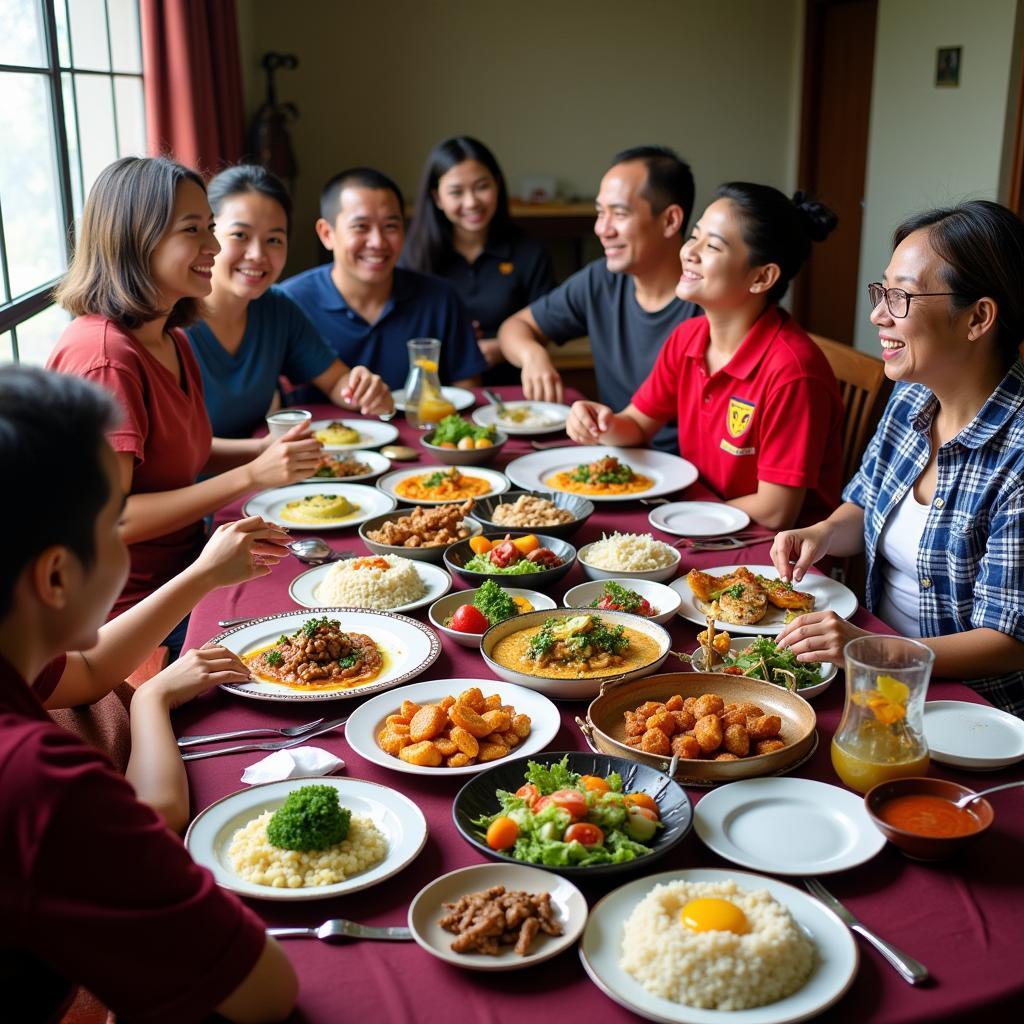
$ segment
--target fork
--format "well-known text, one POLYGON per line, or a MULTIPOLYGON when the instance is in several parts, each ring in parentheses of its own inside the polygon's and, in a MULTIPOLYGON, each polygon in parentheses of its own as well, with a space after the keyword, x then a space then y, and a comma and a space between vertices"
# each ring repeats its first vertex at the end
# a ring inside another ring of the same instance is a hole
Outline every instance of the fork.
POLYGON ((499 395, 491 389, 483 388, 483 393, 486 397, 495 407, 496 415, 503 416, 506 410, 505 404, 499 395))
POLYGON ((929 971, 925 966, 867 928, 815 878, 806 878, 803 883, 810 893, 832 911, 853 931, 860 935, 877 949, 881 954, 897 971, 905 981, 912 985, 920 984, 929 978, 929 971))
POLYGON ((409 928, 396 926, 376 927, 362 925, 346 919, 331 919, 316 928, 282 927, 267 928, 267 934, 276 938, 316 938, 329 942, 347 938, 357 938, 399 941, 409 941, 413 937, 409 928))
POLYGON ((762 534, 755 535, 750 534, 704 539, 695 539, 683 538, 672 545, 677 548, 685 547, 692 552, 704 552, 734 550, 756 545, 771 540, 771 536, 762 534))
POLYGON ((181 755, 182 762, 209 758, 226 754, 232 754, 257 751, 274 751, 290 748, 301 744, 307 740, 329 732, 341 726, 347 721, 346 717, 326 722, 294 739, 290 739, 284 742, 274 742, 245 744, 212 750, 192 752, 187 752, 181 755))
POLYGON ((207 743, 254 737, 277 735, 290 738, 303 735, 319 726, 325 721, 321 718, 312 722, 299 725, 284 727, 264 727, 212 734, 190 736, 179 738, 177 742, 178 747, 182 749, 207 743))

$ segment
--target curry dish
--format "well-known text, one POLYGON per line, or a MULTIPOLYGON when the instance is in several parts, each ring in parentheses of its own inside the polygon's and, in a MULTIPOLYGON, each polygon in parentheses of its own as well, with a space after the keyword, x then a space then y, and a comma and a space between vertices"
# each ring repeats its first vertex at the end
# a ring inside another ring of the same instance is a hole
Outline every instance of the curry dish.
POLYGON ((589 464, 581 464, 571 471, 561 471, 545 479, 545 484, 557 490, 584 495, 606 496, 639 493, 650 489, 654 483, 652 479, 634 472, 632 468, 610 454, 589 464))
POLYGON ((333 421, 324 428, 315 432, 316 439, 324 445, 329 446, 354 445, 360 443, 362 436, 359 431, 339 421, 333 421))
POLYGON ((311 494, 303 498, 288 502, 283 507, 279 513, 281 519, 298 524, 328 525, 348 519, 358 512, 360 508, 341 495, 311 494))
POLYGON ((490 492, 493 486, 488 480, 461 473, 456 466, 446 470, 441 470, 407 478, 398 482, 394 488, 396 494, 406 499, 432 502, 461 501, 481 496, 490 492))
POLYGON ((527 628, 504 637, 495 644, 490 656, 499 664, 526 674, 549 678, 592 678, 632 671, 656 660, 661 653, 658 643, 650 636, 622 625, 609 629, 598 615, 578 615, 567 618, 549 618, 542 626, 527 628))

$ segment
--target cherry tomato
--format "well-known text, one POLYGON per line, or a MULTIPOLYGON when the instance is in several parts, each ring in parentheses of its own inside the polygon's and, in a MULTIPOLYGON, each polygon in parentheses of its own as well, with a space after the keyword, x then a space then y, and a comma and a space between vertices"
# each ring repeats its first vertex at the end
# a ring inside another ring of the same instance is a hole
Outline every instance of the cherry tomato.
POLYGON ((533 804, 531 808, 535 814, 538 814, 548 807, 554 805, 554 802, 551 796, 544 796, 538 798, 533 804))
POLYGON ((485 632, 489 628, 490 623, 484 614, 472 604, 468 604, 458 607, 449 621, 449 628, 459 632, 477 634, 485 632))
POLYGON ((514 845, 519 834, 519 828, 515 821, 508 817, 503 816, 494 820, 487 829, 486 841, 491 850, 501 850, 510 848, 514 845))
MULTIPOLYGON (((635 608, 631 609, 633 613, 648 617, 655 615, 655 610, 646 599, 641 598, 639 603, 635 608)), ((601 610, 623 610, 623 606, 617 602, 609 595, 605 595, 598 603, 597 607, 601 610)))
POLYGON ((605 779, 597 776, 589 775, 583 775, 580 780, 581 783, 588 791, 600 793, 605 793, 610 791, 610 787, 605 779))
POLYGON ((540 546, 538 538, 532 534, 527 535, 514 539, 513 543, 520 552, 524 555, 529 555, 532 551, 537 550, 540 546))
POLYGON ((568 842, 577 841, 587 848, 603 843, 605 833, 597 826, 591 823, 581 822, 571 825, 566 831, 562 841, 568 842))
POLYGON ((481 535, 470 538, 469 545, 472 551, 476 554, 484 554, 490 551, 492 547, 491 541, 481 535))
POLYGON ((484 449, 493 447, 493 442, 487 438, 478 438, 475 442, 475 449, 484 449))
POLYGON ((624 801, 627 806, 633 806, 646 809, 655 815, 655 820, 660 820, 660 811, 656 802, 648 793, 641 792, 627 794, 624 798, 624 801))
POLYGON ((492 564, 500 568, 504 568, 520 560, 522 556, 514 544, 511 540, 507 540, 500 543, 491 549, 488 556, 492 564))
POLYGON ((528 560, 540 565, 544 568, 553 568, 562 564, 561 558, 548 548, 544 547, 538 547, 526 556, 528 560))
POLYGON ((586 795, 582 792, 574 789, 565 789, 556 791, 549 796, 555 805, 569 812, 574 819, 581 819, 586 817, 587 809, 586 795))
POLYGON ((526 800, 528 804, 532 807, 536 804, 540 797, 539 791, 535 785, 531 784, 524 784, 516 791, 515 796, 522 799, 526 800))

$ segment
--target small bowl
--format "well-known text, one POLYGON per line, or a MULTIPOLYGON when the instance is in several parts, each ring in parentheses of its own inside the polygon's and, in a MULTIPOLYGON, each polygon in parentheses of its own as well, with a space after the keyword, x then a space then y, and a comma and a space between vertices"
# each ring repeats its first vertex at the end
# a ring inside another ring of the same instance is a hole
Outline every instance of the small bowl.
POLYGON ((565 492, 510 490, 501 495, 487 497, 477 501, 471 514, 473 518, 482 523, 485 529, 497 531, 512 529, 528 529, 539 530, 549 536, 564 538, 571 536, 588 520, 595 510, 594 503, 583 497, 565 492), (500 505, 514 503, 520 496, 531 496, 546 499, 559 508, 565 509, 574 515, 574 519, 563 524, 549 525, 533 524, 523 527, 510 527, 493 521, 494 510, 500 505))
MULTIPOLYGON (((433 545, 422 547, 411 547, 384 544, 371 540, 367 535, 367 531, 378 529, 386 523, 413 513, 415 508, 405 507, 375 517, 361 524, 359 528, 359 535, 366 547, 375 554, 393 554, 416 561, 431 562, 438 565, 442 564, 445 551, 453 545, 433 545)), ((466 518, 460 522, 470 530, 470 538, 482 532, 482 527, 474 520, 466 518)), ((458 544, 464 542, 460 540, 453 543, 458 544)))
POLYGON ((969 807, 979 822, 977 830, 964 835, 949 837, 927 836, 890 825, 878 816, 878 811, 885 802, 898 796, 925 795, 937 797, 953 802, 976 791, 951 781, 924 777, 907 777, 880 783, 868 791, 865 797, 865 807, 872 821, 888 840, 909 858, 924 861, 938 861, 954 855, 988 829, 995 817, 991 804, 984 797, 976 801, 969 807))
POLYGON ((614 570, 604 569, 593 565, 586 561, 586 557, 594 544, 587 544, 578 551, 578 560, 585 575, 592 580, 620 579, 639 580, 646 580, 660 582, 671 579, 675 576, 679 568, 681 557, 679 552, 676 548, 671 549, 675 556, 673 561, 667 566, 651 570, 640 571, 614 570))
MULTIPOLYGON (((477 588, 490 578, 504 585, 515 583, 528 583, 531 589, 544 589, 561 579, 569 572, 576 559, 576 550, 571 544, 559 538, 537 532, 536 536, 542 547, 547 547, 563 561, 561 565, 530 574, 512 575, 497 573, 482 573, 464 569, 465 564, 476 555, 470 547, 470 538, 460 541, 445 550, 443 560, 448 570, 477 588)), ((531 531, 503 531, 499 533, 483 533, 488 540, 501 542, 507 534, 512 538, 527 536, 531 531)))
POLYGON ((440 462, 449 465, 464 466, 489 464, 495 457, 508 440, 508 435, 496 430, 491 447, 476 449, 449 449, 431 443, 428 439, 433 436, 432 431, 420 437, 420 445, 440 462))
MULTIPOLYGON (((679 609, 681 602, 681 596, 670 587, 652 581, 620 578, 611 580, 626 588, 632 590, 644 598, 657 610, 657 614, 648 617, 650 621, 662 624, 669 622, 679 609)), ((589 608, 592 602, 600 599, 604 592, 606 580, 595 580, 575 586, 567 591, 563 599, 564 606, 568 608, 589 608)))
MULTIPOLYGON (((799 696, 806 700, 810 700, 824 692, 831 684, 838 674, 838 666, 831 663, 821 662, 822 673, 821 680, 815 684, 800 688, 796 691, 799 696)), ((692 671, 701 673, 708 672, 722 674, 722 669, 719 665, 707 670, 704 664, 704 648, 699 646, 691 653, 689 666, 692 671)), ((732 637, 730 643, 730 650, 734 656, 753 644, 755 638, 743 637, 732 637)), ((751 677, 734 677, 738 678, 753 678, 751 677)), ((781 685, 775 683, 771 685, 781 685)))
MULTIPOLYGON (((450 593, 434 602, 428 610, 428 617, 432 626, 438 631, 460 645, 472 649, 479 649, 483 633, 478 634, 461 632, 445 626, 444 621, 453 614, 459 606, 472 603, 479 588, 468 590, 461 590, 450 593)), ((506 592, 511 596, 524 598, 532 604, 534 610, 550 610, 557 607, 556 602, 546 595, 531 590, 505 587, 506 592)))

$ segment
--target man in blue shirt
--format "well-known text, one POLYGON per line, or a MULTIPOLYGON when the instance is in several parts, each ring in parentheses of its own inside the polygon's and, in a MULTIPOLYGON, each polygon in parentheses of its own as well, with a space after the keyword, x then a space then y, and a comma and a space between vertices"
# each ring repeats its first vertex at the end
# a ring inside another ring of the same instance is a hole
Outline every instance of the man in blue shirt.
POLYGON ((282 283, 284 292, 301 307, 339 358, 348 365, 364 365, 380 375, 393 390, 404 386, 408 372, 407 341, 414 338, 435 338, 442 341, 440 375, 443 382, 472 387, 486 365, 468 318, 452 288, 440 279, 396 267, 404 239, 403 198, 396 184, 384 174, 369 168, 351 168, 333 177, 323 189, 316 231, 323 245, 333 253, 333 262, 301 273, 282 283))

